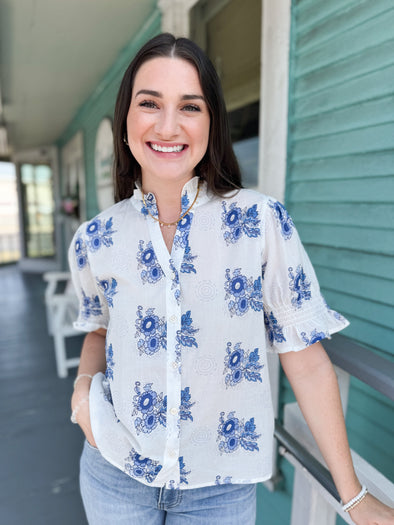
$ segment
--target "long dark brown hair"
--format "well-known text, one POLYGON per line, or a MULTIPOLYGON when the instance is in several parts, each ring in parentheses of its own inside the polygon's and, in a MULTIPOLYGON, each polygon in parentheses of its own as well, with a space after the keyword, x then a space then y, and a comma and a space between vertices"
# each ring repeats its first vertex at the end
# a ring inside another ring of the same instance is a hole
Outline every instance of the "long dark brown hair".
POLYGON ((151 39, 140 49, 125 72, 119 91, 116 102, 113 127, 114 143, 114 168, 115 202, 119 201, 129 197, 133 194, 135 183, 141 176, 141 169, 124 140, 127 135, 126 119, 129 109, 135 77, 142 64, 148 60, 159 57, 170 57, 184 59, 193 65, 198 73, 201 86, 210 116, 210 132, 207 150, 203 158, 195 168, 195 174, 207 182, 208 188, 211 192, 219 196, 223 196, 230 191, 242 187, 240 169, 232 147, 227 114, 220 81, 213 65, 204 52, 193 42, 186 38, 175 38, 172 34, 164 33, 151 39))

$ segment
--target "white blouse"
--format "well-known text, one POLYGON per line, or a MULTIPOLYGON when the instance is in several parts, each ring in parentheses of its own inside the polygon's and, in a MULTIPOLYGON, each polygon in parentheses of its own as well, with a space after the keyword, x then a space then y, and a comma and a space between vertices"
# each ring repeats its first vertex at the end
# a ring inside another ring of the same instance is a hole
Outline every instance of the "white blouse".
MULTIPOLYGON (((136 189, 133 196, 116 204, 79 228, 70 247, 69 258, 74 284, 80 299, 80 313, 74 327, 88 332, 101 328, 107 329, 106 346, 107 373, 94 375, 90 392, 90 407, 93 436, 103 457, 136 480, 154 487, 192 488, 225 483, 252 483, 268 479, 272 472, 273 429, 274 425, 266 352, 298 351, 348 326, 347 320, 328 307, 321 295, 314 271, 287 211, 279 202, 251 190, 241 190, 226 198, 218 198, 207 191, 205 183, 201 183, 198 197, 190 212, 178 223, 171 254, 167 250, 159 224, 147 212, 157 217, 155 195, 145 195, 145 207, 140 189, 136 189)), ((186 211, 196 196, 199 180, 196 176, 184 186, 182 194, 182 214, 186 211)))

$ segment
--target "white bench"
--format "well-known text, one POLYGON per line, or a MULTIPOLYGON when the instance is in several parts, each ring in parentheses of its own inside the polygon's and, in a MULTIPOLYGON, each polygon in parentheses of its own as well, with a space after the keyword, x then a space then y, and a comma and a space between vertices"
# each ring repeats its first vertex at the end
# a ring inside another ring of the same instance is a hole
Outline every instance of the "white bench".
POLYGON ((71 279, 70 273, 66 272, 47 272, 43 275, 43 279, 48 283, 45 292, 45 299, 48 329, 49 334, 54 337, 54 344, 57 373, 60 378, 68 377, 68 368, 76 367, 79 363, 79 357, 75 358, 67 358, 65 338, 79 335, 83 332, 76 330, 73 326, 73 322, 77 319, 78 313, 78 301, 71 279), (61 282, 65 283, 65 287, 63 293, 57 293, 58 286, 61 282))

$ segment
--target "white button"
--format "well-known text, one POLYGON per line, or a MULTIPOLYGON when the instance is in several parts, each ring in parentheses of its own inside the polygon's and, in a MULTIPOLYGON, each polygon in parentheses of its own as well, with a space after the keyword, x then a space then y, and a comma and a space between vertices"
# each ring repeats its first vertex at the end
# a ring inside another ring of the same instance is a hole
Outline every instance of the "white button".
POLYGON ((172 361, 172 367, 174 370, 178 368, 178 364, 174 361, 173 363, 172 361))
POLYGON ((171 273, 171 277, 174 281, 176 277, 176 273, 174 272, 171 273))
POLYGON ((175 450, 171 449, 170 448, 169 453, 170 457, 175 457, 177 455, 175 450))
POLYGON ((177 416, 178 410, 178 409, 174 407, 170 409, 170 413, 175 416, 176 414, 177 416))
POLYGON ((172 315, 170 318, 170 320, 173 324, 174 323, 177 321, 177 317, 176 315, 172 315))

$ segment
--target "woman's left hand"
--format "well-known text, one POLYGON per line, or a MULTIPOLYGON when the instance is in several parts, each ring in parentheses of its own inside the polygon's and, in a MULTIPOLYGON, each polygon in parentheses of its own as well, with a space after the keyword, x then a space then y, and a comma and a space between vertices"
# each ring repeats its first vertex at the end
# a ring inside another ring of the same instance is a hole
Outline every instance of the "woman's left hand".
POLYGON ((394 525, 394 510, 386 505, 370 494, 367 494, 365 498, 352 510, 349 512, 350 516, 356 525, 394 525))

